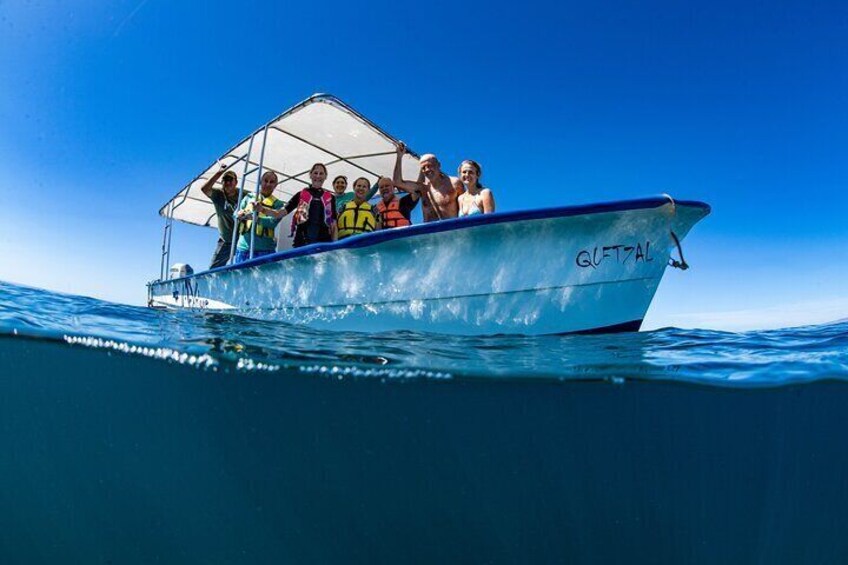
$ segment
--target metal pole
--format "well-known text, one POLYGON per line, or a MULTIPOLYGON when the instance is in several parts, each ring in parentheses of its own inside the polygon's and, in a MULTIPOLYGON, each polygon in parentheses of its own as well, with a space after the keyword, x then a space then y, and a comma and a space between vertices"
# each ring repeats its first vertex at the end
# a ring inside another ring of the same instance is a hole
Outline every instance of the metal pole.
MULTIPOLYGON (((263 130, 263 137, 258 170, 258 175, 256 191, 256 201, 258 201, 261 189, 263 169, 265 151, 267 138, 268 124, 266 124, 263 130)), ((250 252, 249 257, 251 260, 254 256, 254 242, 258 215, 254 204, 254 210, 252 216, 253 220, 251 228, 250 247, 250 252)))
POLYGON ((169 215, 167 223, 167 247, 166 254, 167 258, 165 262, 167 268, 167 264, 170 260, 171 243, 172 239, 173 223, 173 217, 175 205, 174 207, 173 203, 169 210, 169 215))
POLYGON ((173 199, 169 204, 168 211, 163 232, 162 253, 160 263, 160 281, 164 280, 170 252, 170 234, 172 229, 174 203, 173 199))
POLYGON ((230 255, 228 263, 232 263, 237 244, 238 234, 238 227, 239 223, 238 216, 239 207, 242 199, 245 185, 248 167, 250 160, 255 133, 251 135, 241 181, 239 187, 237 202, 233 214, 233 231, 231 245, 230 255))
MULTIPOLYGON (((167 237, 169 225, 167 217, 164 224, 163 237, 161 249, 160 266, 160 281, 164 280, 165 264, 165 258, 167 237)), ((169 211, 170 209, 173 203, 169 203, 169 211)))

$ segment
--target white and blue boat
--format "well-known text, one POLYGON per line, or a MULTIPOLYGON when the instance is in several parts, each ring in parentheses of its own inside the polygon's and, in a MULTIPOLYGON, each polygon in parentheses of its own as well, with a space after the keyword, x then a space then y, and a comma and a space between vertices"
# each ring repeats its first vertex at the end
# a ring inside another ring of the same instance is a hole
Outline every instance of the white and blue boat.
MULTIPOLYGON (((217 311, 332 330, 371 332, 405 330, 471 335, 638 331, 667 266, 685 266, 680 243, 692 227, 711 210, 703 202, 675 200, 666 195, 626 201, 470 216, 355 236, 336 242, 286 249, 239 264, 181 276, 167 277, 172 221, 215 226, 215 210, 199 189, 218 167, 214 163, 160 209, 166 223, 160 278, 148 284, 149 306, 217 311)), ((219 160, 232 168, 241 167, 242 191, 253 190, 263 170, 274 170, 282 180, 275 194, 285 199, 305 185, 312 162, 326 162, 330 179, 339 174, 376 178, 393 170, 396 140, 334 96, 316 95, 285 112, 237 144, 219 160)), ((406 178, 417 176, 417 155, 409 154, 402 163, 406 178)), ((285 226, 277 240, 287 241, 285 226)))

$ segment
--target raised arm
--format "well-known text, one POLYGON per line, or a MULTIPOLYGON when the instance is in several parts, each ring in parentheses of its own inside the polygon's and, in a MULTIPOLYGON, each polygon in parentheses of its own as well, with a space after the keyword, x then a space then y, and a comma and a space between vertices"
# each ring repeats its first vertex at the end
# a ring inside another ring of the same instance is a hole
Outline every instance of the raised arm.
POLYGON ((366 194, 365 199, 365 201, 370 201, 377 193, 379 189, 379 177, 378 180, 374 183, 366 194))
POLYGON ((227 164, 221 163, 219 168, 201 188, 202 193, 211 199, 212 190, 214 185, 227 169, 227 164))
MULTIPOLYGON (((426 188, 423 182, 405 181, 402 177, 402 160, 403 156, 406 152, 406 147, 403 142, 399 142, 397 146, 397 153, 395 166, 392 180, 395 187, 406 192, 420 192, 426 188)), ((422 179, 421 173, 418 179, 422 179)))

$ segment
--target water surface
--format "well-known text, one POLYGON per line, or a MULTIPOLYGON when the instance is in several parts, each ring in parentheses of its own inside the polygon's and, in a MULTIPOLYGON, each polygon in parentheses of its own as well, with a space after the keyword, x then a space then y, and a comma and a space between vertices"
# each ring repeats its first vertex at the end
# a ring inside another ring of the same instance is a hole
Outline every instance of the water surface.
POLYGON ((848 323, 745 334, 673 329, 619 335, 475 338, 411 333, 376 334, 329 333, 223 315, 153 311, 0 283, 0 558, 5 562, 298 562, 845 563, 848 557, 843 525, 848 522, 848 417, 848 323))

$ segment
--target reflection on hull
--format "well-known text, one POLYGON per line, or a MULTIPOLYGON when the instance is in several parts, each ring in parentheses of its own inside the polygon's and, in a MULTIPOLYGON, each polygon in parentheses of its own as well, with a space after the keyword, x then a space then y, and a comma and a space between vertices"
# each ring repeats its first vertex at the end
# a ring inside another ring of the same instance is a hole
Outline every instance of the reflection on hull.
POLYGON ((668 262, 673 243, 671 231, 681 238, 708 210, 705 205, 673 205, 666 198, 618 203, 618 208, 587 211, 571 208, 454 220, 353 237, 338 243, 314 245, 175 280, 151 283, 148 303, 156 307, 227 311, 254 318, 304 324, 323 329, 364 332, 406 330, 468 335, 514 334, 555 334, 625 328, 637 330, 650 304, 668 262))

